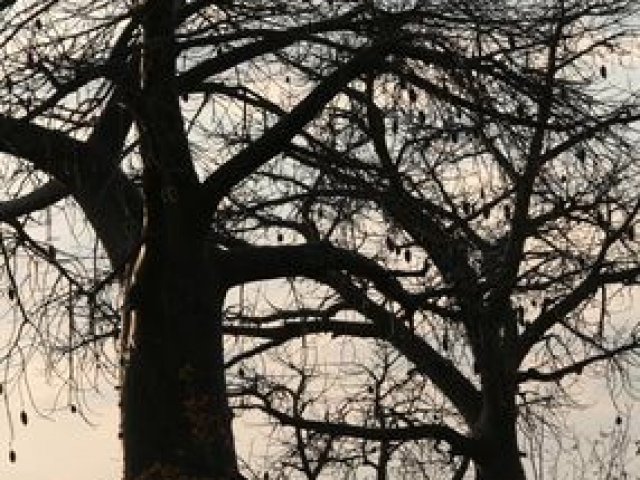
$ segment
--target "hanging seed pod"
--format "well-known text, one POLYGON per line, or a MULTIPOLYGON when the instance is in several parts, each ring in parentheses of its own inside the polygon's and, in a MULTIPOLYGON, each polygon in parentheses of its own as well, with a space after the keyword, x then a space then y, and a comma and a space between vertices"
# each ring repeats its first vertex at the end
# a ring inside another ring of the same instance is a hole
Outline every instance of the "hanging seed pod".
POLYGON ((449 351, 449 337, 448 332, 445 331, 442 341, 442 347, 444 351, 449 351))
POLYGON ((1 396, 4 392, 4 389, 3 384, 0 383, 0 394, 1 396))
POLYGON ((621 416, 619 415, 617 415, 615 419, 615 424, 619 426, 620 425, 623 423, 623 420, 621 416))
POLYGON ((9 460, 11 463, 15 463, 16 461, 16 453, 12 448, 9 453, 9 460))
POLYGON ((26 426, 28 423, 28 418, 27 414, 24 410, 20 412, 20 420, 22 424, 26 426))
POLYGON ((12 288, 11 287, 8 291, 8 296, 9 300, 13 301, 16 297, 16 293, 14 289, 12 288))
POLYGON ((373 386, 369 385, 367 387, 367 393, 372 394, 374 393, 374 389, 373 386))
POLYGON ((47 255, 50 260, 55 260, 56 258, 56 249, 53 245, 49 245, 47 248, 47 255))
POLYGON ((28 68, 32 68, 35 64, 35 56, 33 51, 30 47, 29 50, 27 52, 27 66, 28 68))
POLYGON ((41 19, 37 18, 35 21, 35 25, 36 29, 40 30, 43 27, 41 19))
POLYGON ((404 257, 406 262, 411 262, 412 256, 411 250, 407 249, 406 251, 405 249, 404 257))
POLYGON ((75 404, 71 404, 69 408, 70 408, 70 412, 74 414, 77 413, 77 408, 75 404))
POLYGON ((395 251, 395 244, 392 238, 388 236, 387 238, 386 236, 386 246, 389 252, 391 252, 395 251))
POLYGON ((243 368, 241 366, 238 370, 238 375, 240 378, 244 378, 245 376, 245 372, 243 368))
POLYGON ((608 75, 607 67, 604 65, 603 64, 600 68, 600 74, 603 79, 606 79, 608 75))

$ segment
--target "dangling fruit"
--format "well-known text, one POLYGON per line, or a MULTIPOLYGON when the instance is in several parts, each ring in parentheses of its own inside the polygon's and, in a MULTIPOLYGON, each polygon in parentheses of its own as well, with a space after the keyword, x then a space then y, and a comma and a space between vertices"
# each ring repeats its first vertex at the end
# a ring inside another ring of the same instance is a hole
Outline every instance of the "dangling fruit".
POLYGON ((16 452, 14 450, 10 450, 9 455, 9 459, 11 463, 15 463, 16 461, 16 452))
POLYGON ((442 347, 444 351, 448 351, 449 349, 449 337, 448 332, 445 332, 445 333, 442 340, 442 347))
POLYGON ((392 238, 390 237, 386 237, 386 246, 389 252, 391 252, 395 251, 395 244, 392 238))
POLYGON ((27 414, 24 410, 20 412, 20 419, 22 424, 26 426, 28 423, 28 418, 27 414))

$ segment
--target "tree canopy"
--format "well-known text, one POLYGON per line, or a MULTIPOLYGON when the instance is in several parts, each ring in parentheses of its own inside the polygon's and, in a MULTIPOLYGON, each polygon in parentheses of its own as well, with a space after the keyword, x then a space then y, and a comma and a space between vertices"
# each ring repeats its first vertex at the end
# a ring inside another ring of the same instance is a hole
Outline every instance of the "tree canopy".
MULTIPOLYGON (((551 435, 560 454, 576 442, 564 420, 590 376, 607 378, 612 391, 632 390, 639 359, 640 326, 628 310, 617 314, 622 297, 633 294, 640 277, 638 224, 640 167, 636 127, 640 114, 636 87, 637 5, 631 0, 424 1, 241 1, 35 2, 2 2, 0 109, 2 264, 1 280, 11 327, 2 355, 7 391, 28 387, 28 363, 43 359, 49 376, 68 388, 70 408, 81 408, 85 393, 105 376, 121 388, 126 479, 263 477, 339 478, 375 472, 377 478, 523 479, 556 466, 542 439, 551 435), (231 412, 270 419, 275 449, 262 464, 257 458, 236 459, 231 412)), ((622 413, 615 420, 619 442, 629 448, 628 420, 622 413)), ((621 476, 627 467, 623 460, 602 466, 621 476)))

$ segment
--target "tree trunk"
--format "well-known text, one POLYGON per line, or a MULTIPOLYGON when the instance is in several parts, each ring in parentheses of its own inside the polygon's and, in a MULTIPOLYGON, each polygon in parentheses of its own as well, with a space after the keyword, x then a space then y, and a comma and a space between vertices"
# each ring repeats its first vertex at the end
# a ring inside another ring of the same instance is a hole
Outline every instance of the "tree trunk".
POLYGON ((225 291, 207 259, 206 234, 211 219, 203 211, 201 189, 191 156, 178 100, 176 78, 175 3, 162 0, 145 0, 143 17, 142 84, 140 89, 132 88, 143 161, 143 185, 145 201, 144 251, 131 288, 132 328, 123 328, 126 357, 123 365, 122 418, 125 480, 230 480, 239 478, 231 428, 231 414, 226 393, 223 356, 222 309, 225 291))
POLYGON ((517 427, 518 409, 516 402, 517 386, 516 378, 518 367, 514 359, 513 348, 517 334, 513 309, 509 306, 495 307, 482 323, 482 340, 480 368, 482 399, 482 410, 477 424, 473 426, 474 437, 480 439, 481 458, 476 462, 477 480, 526 480, 518 443, 517 427))
POLYGON ((487 424, 480 438, 483 452, 481 459, 476 465, 477 474, 476 480, 527 480, 521 460, 517 442, 517 434, 515 422, 499 414, 499 418, 495 418, 487 424))
POLYGON ((123 438, 125 466, 125 480, 171 480, 181 478, 192 480, 224 480, 241 478, 238 474, 231 427, 231 414, 226 395, 221 320, 224 290, 217 288, 205 266, 208 262, 197 242, 167 249, 153 237, 146 242, 146 248, 132 292, 135 319, 128 356, 124 364, 125 374, 122 393, 123 438))

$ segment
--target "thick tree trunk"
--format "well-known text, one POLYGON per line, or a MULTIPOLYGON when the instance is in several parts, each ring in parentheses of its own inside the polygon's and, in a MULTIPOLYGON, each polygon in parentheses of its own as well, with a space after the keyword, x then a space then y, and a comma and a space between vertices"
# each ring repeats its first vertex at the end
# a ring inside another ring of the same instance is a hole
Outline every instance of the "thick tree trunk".
POLYGON ((125 480, 206 479, 225 480, 239 478, 231 429, 231 415, 225 390, 221 322, 221 309, 224 296, 203 266, 207 260, 191 245, 176 251, 166 251, 149 239, 132 295, 135 311, 135 323, 128 359, 124 364, 125 374, 122 396, 123 436, 125 467, 125 480))
POLYGON ((518 367, 514 359, 513 348, 517 334, 513 312, 509 306, 495 307, 492 313, 485 318, 482 324, 480 359, 481 389, 482 395, 482 408, 479 420, 472 428, 474 436, 479 440, 481 455, 476 464, 477 480, 526 480, 519 447, 517 431, 518 408, 516 402, 517 384, 516 379, 518 367), (501 324, 496 319, 502 319, 501 324))
POLYGON ((515 420, 499 413, 486 422, 482 433, 479 437, 482 450, 481 461, 476 464, 477 475, 476 480, 526 480, 517 441, 517 434, 515 420))
POLYGON ((211 219, 203 211, 201 189, 191 156, 178 100, 176 81, 175 4, 162 0, 144 0, 142 83, 135 105, 144 168, 143 183, 145 202, 144 252, 131 291, 135 323, 124 368, 122 403, 125 480, 229 480, 239 478, 231 428, 231 417, 225 386, 221 311, 225 293, 219 281, 219 273, 209 269, 205 236, 211 219))

